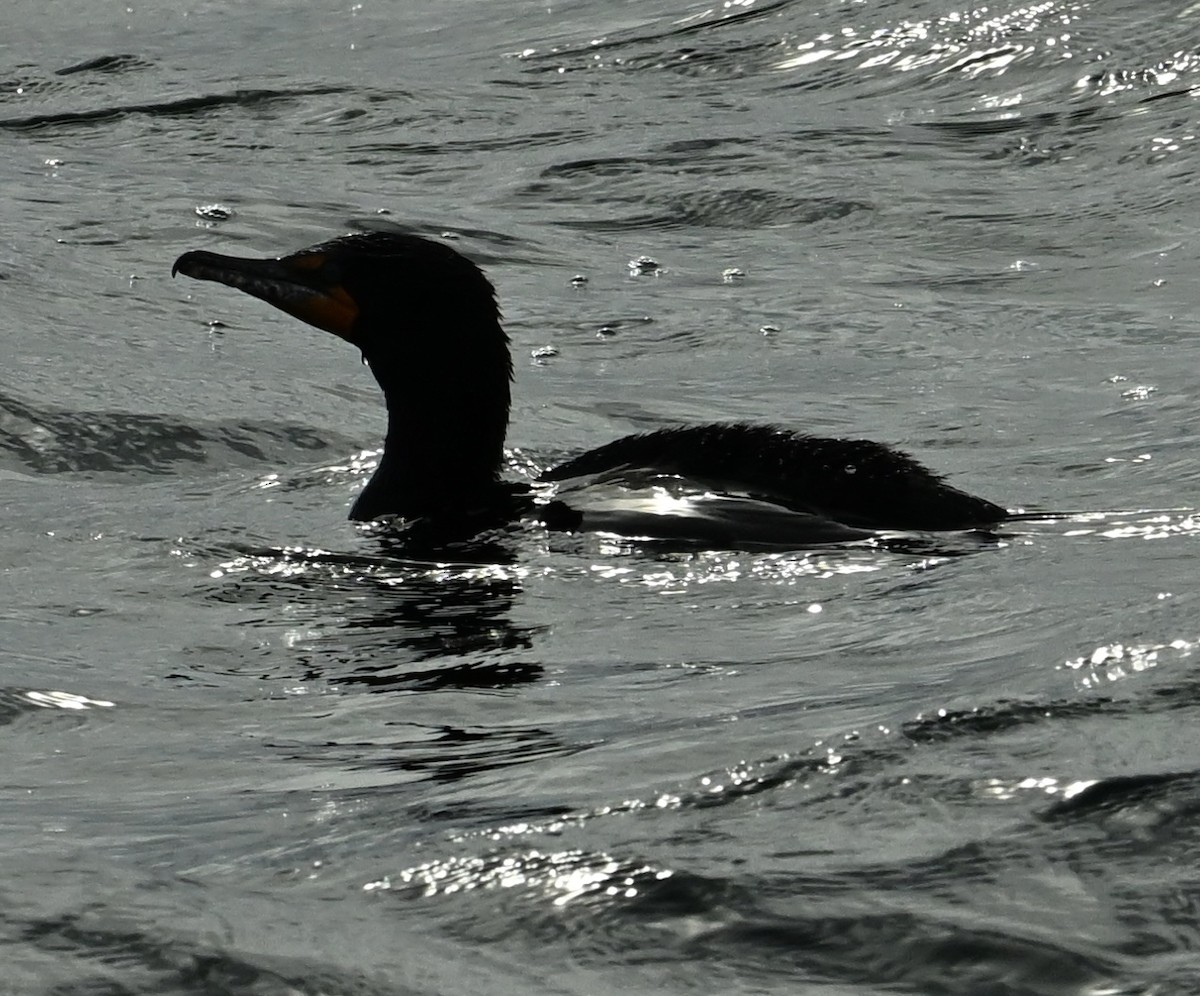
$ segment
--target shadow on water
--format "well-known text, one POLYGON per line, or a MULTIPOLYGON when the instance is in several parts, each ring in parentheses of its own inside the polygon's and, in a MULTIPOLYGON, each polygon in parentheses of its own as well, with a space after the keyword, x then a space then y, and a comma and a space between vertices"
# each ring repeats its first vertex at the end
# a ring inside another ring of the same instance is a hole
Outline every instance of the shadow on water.
POLYGON ((378 553, 351 555, 304 549, 225 548, 221 576, 204 587, 207 598, 220 603, 271 607, 260 620, 250 620, 250 626, 277 627, 281 620, 312 635, 294 644, 292 656, 268 658, 288 669, 288 678, 360 687, 369 691, 467 689, 506 689, 539 680, 545 669, 538 663, 512 659, 510 655, 531 649, 538 628, 516 624, 508 615, 522 588, 520 571, 514 567, 520 526, 493 532, 444 548, 441 561, 414 559, 414 551, 386 533, 374 536, 378 553))
MULTIPOLYGON (((541 627, 519 624, 509 614, 522 589, 522 573, 514 566, 517 529, 454 545, 454 563, 413 559, 395 537, 374 535, 379 553, 348 555, 314 551, 247 548, 224 562, 225 575, 202 587, 209 600, 252 609, 237 625, 262 633, 254 642, 268 648, 235 658, 233 666, 242 675, 262 668, 261 676, 272 681, 322 685, 333 691, 403 695, 469 692, 477 704, 480 696, 503 696, 544 679, 545 665, 527 657, 541 627)), ((506 721, 481 703, 475 713, 447 712, 431 699, 411 700, 401 713, 384 712, 372 727, 345 738, 327 728, 267 745, 282 759, 349 772, 382 772, 391 782, 397 772, 437 782, 455 781, 487 771, 540 762, 585 751, 592 743, 526 723, 506 721)))
POLYGON ((336 87, 310 87, 291 90, 275 90, 265 89, 239 90, 229 93, 182 97, 172 100, 101 107, 84 110, 65 110, 8 118, 0 118, 0 131, 22 131, 52 129, 67 129, 98 124, 105 124, 133 115, 144 115, 156 118, 176 117, 203 114, 222 107, 253 108, 315 96, 343 93, 344 89, 336 87))
POLYGON ((0 466, 43 474, 132 474, 153 475, 178 474, 190 465, 208 470, 230 466, 279 462, 282 455, 298 451, 307 454, 349 449, 348 441, 298 424, 250 421, 189 423, 156 414, 80 411, 36 406, 0 393, 0 466))

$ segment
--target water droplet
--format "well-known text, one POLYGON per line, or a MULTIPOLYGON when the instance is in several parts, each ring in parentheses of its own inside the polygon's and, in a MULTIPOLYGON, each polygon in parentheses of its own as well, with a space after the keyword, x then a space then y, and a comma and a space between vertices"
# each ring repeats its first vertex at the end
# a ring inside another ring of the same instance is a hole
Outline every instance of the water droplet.
POLYGON ((657 275, 664 271, 658 262, 649 256, 642 255, 634 259, 629 261, 627 265, 632 276, 648 275, 657 275))
POLYGON ((1139 385, 1121 392, 1121 397, 1132 400, 1147 400, 1151 394, 1155 392, 1157 388, 1151 385, 1139 385))
POLYGON ((200 205, 194 209, 194 213, 199 217, 207 221, 218 222, 225 221, 232 217, 234 213, 232 209, 226 206, 216 203, 200 205))

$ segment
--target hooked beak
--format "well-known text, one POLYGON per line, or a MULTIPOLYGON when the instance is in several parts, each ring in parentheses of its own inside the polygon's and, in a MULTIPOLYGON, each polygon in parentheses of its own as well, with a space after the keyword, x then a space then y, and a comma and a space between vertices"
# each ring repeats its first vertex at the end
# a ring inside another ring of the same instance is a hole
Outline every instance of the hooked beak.
POLYGON ((339 282, 325 275, 328 253, 318 250, 275 259, 260 259, 226 256, 198 249, 181 255, 172 266, 172 276, 178 273, 197 279, 218 282, 250 294, 314 326, 332 333, 361 348, 353 332, 359 313, 358 304, 339 282))

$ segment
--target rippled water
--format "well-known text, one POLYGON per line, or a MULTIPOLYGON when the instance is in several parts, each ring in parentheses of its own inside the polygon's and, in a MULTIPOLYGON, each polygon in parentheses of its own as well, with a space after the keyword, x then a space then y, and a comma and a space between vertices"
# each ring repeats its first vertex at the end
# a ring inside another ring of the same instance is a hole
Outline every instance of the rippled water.
POLYGON ((968 8, 825 2, 523 2, 122 5, 13 2, 0 35, 0 138, 8 171, 0 211, 0 504, 0 642, 7 779, 0 827, 6 967, 0 991, 24 994, 761 993, 1182 993, 1200 992, 1200 875, 1196 556, 1197 178, 1198 9, 1187 4, 1045 3, 968 8), (627 432, 682 420, 751 419, 899 444, 967 489, 1011 506, 1099 513, 900 549, 855 547, 763 554, 675 550, 518 530, 464 563, 417 563, 344 515, 372 466, 384 420, 374 384, 350 348, 242 295, 169 278, 171 259, 188 248, 274 255, 370 221, 453 237, 498 283, 517 362, 513 475, 627 432))

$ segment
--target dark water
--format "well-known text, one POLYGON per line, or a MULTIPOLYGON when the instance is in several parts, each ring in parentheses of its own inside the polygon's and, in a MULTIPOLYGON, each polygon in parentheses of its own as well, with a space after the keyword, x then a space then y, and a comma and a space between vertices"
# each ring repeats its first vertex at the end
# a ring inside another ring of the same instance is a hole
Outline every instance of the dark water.
POLYGON ((3 992, 26 994, 761 993, 1195 993, 1200 991, 1200 677, 1196 669, 1198 268, 1198 10, 1186 4, 1050 3, 949 7, 821 2, 526 2, 113 5, 17 1, 6 8, 0 75, 0 330, 0 650, 6 775, 1 814, 3 992), (371 466, 384 422, 373 382, 351 349, 241 295, 169 278, 171 259, 190 247, 273 255, 378 219, 456 238, 498 282, 517 361, 513 474, 626 432, 688 419, 756 419, 900 444, 966 488, 1008 505, 1110 513, 901 550, 864 547, 766 554, 681 552, 524 530, 472 563, 414 563, 344 517, 371 466), (660 263, 658 275, 630 275, 641 254, 660 263))

